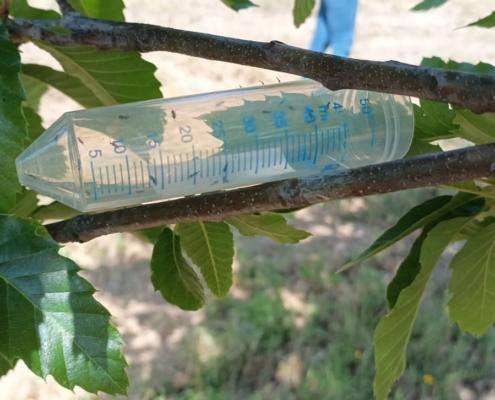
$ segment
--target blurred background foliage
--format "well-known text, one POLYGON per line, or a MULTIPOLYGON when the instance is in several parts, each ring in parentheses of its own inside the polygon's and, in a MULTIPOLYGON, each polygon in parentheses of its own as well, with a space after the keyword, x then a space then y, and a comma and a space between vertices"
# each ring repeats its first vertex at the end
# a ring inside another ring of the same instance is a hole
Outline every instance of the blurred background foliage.
MULTIPOLYGON (((384 296, 386 286, 393 275, 392 263, 387 266, 384 260, 394 258, 394 252, 401 253, 409 247, 409 243, 402 243, 376 260, 370 260, 346 276, 332 272, 327 266, 333 249, 325 248, 324 242, 333 239, 325 237, 297 246, 297 257, 284 246, 273 244, 263 239, 236 238, 238 245, 237 258, 240 266, 232 295, 225 299, 207 302, 204 322, 188 330, 177 350, 181 367, 175 375, 164 378, 162 387, 145 393, 146 399, 203 400, 223 399, 276 400, 299 399, 371 399, 374 370, 372 348, 372 336, 378 320, 386 311, 384 296)), ((494 372, 495 331, 492 327, 485 336, 478 339, 461 333, 457 327, 450 324, 447 315, 441 311, 446 304, 445 285, 449 274, 446 265, 454 249, 449 250, 435 273, 413 331, 408 350, 408 366, 390 399, 478 399, 495 389, 494 372)), ((317 213, 339 216, 339 223, 366 221, 370 228, 379 232, 402 214, 403 210, 443 191, 427 189, 367 198, 359 210, 349 213, 350 202, 346 201, 321 206, 317 213)), ((345 259, 348 254, 333 254, 334 259, 345 259)))

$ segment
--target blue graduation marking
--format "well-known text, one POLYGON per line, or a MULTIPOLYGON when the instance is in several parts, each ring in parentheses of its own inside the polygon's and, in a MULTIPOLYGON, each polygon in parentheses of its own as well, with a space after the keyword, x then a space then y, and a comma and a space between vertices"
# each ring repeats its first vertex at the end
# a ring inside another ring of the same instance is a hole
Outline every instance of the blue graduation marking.
POLYGON ((124 180, 123 169, 122 164, 119 163, 120 175, 120 183, 121 191, 125 190, 124 189, 124 180))
POLYGON ((183 163, 182 154, 179 154, 180 169, 181 177, 181 182, 185 181, 184 180, 184 174, 183 163))
POLYGON ((173 157, 173 161, 174 177, 174 183, 177 183, 177 167, 176 160, 176 156, 174 153, 173 157))
POLYGON ((289 135, 288 130, 287 128, 284 132, 285 150, 285 162, 284 169, 287 169, 288 165, 289 153, 289 135))
POLYGON ((90 161, 90 166, 92 178, 93 196, 94 200, 97 200, 97 187, 94 170, 94 166, 93 161, 90 161))
POLYGON ((134 184, 135 188, 138 188, 138 178, 137 169, 137 165, 135 161, 133 161, 134 176, 135 180, 134 184))
POLYGON ((210 171, 210 163, 209 152, 210 151, 206 150, 206 176, 209 177, 210 171))
POLYGON ((160 164, 161 176, 161 188, 163 191, 164 187, 164 167, 163 157, 161 149, 159 151, 160 164))
POLYGON ((172 176, 171 172, 170 157, 168 154, 166 158, 167 162, 167 170, 168 180, 168 184, 172 183, 171 182, 172 176))
POLYGON ((110 194, 111 192, 110 176, 109 171, 109 167, 107 166, 105 166, 107 182, 107 193, 110 194))
POLYGON ((318 130, 316 126, 314 130, 315 136, 315 147, 314 152, 313 163, 315 166, 318 158, 318 130))
POLYGON ((126 154, 125 158, 127 170, 128 186, 128 194, 131 195, 132 193, 131 180, 130 173, 129 160, 127 155, 126 154))
POLYGON ((140 160, 140 164, 141 178, 141 186, 143 190, 145 186, 144 181, 145 181, 144 172, 143 164, 142 160, 140 160))
POLYGON ((114 192, 117 192, 118 191, 117 184, 117 178, 116 169, 115 165, 112 165, 113 174, 114 182, 114 192))
POLYGON ((256 148, 256 159, 255 174, 259 173, 258 172, 259 162, 259 140, 257 134, 255 138, 256 148))

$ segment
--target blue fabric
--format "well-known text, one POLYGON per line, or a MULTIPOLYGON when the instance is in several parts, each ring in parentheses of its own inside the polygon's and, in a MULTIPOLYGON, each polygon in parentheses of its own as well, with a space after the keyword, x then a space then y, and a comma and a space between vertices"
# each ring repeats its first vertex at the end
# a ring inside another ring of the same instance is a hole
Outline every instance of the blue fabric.
POLYGON ((330 46, 334 55, 348 57, 353 43, 355 22, 358 0, 322 0, 318 15, 316 30, 310 48, 315 51, 323 52, 330 46))

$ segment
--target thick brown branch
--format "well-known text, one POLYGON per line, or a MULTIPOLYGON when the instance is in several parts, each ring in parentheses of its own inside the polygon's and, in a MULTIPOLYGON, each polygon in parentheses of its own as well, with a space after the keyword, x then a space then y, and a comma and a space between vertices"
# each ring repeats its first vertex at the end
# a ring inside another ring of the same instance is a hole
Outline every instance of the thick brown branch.
POLYGON ((495 143, 441 153, 432 154, 349 170, 338 175, 330 175, 299 179, 291 179, 223 192, 216 192, 164 202, 90 215, 81 215, 68 220, 45 225, 55 240, 62 242, 75 241, 84 242, 99 236, 117 232, 129 231, 186 221, 203 220, 218 221, 237 214, 302 207, 331 200, 397 191, 406 189, 450 183, 480 177, 495 175, 495 143))
POLYGON ((13 36, 21 40, 25 39, 42 41, 61 46, 78 44, 95 46, 102 49, 117 49, 144 52, 163 50, 197 57, 234 63, 285 72, 307 77, 320 82, 330 89, 361 89, 413 96, 425 99, 447 102, 479 112, 495 111, 495 81, 493 77, 415 66, 392 61, 384 62, 350 59, 315 52, 295 47, 276 41, 266 43, 226 37, 143 24, 114 22, 90 19, 75 14, 71 14, 59 20, 9 20, 7 25, 13 36), (62 27, 67 31, 52 29, 55 27, 62 27))

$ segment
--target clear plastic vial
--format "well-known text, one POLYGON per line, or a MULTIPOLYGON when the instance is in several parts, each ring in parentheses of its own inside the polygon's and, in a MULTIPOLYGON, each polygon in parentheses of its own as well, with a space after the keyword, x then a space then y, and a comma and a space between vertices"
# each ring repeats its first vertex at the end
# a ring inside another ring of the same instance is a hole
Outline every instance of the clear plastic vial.
POLYGON ((24 151, 16 160, 18 178, 23 185, 81 211, 104 210, 190 195, 251 185, 293 177, 332 173, 345 169, 398 159, 406 154, 412 139, 414 122, 412 105, 407 97, 365 91, 345 90, 333 92, 313 81, 300 80, 294 82, 167 99, 162 99, 66 113, 24 151))

